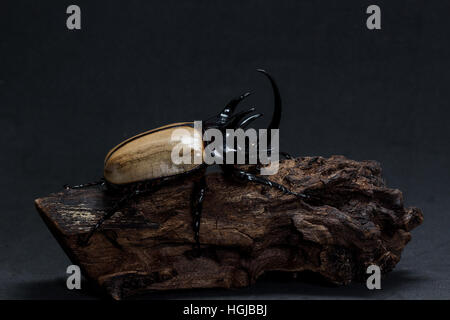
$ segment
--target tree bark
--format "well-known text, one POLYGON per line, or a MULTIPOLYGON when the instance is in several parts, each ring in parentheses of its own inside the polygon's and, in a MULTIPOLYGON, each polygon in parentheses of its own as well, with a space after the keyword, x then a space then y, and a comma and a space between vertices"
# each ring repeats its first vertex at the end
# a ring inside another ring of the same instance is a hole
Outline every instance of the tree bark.
POLYGON ((311 271, 336 284, 347 284, 352 281, 359 281, 366 277, 366 268, 372 264, 378 265, 384 273, 392 270, 399 261, 403 249, 411 238, 410 231, 424 220, 420 209, 404 207, 402 193, 397 189, 387 188, 382 178, 380 165, 374 161, 353 161, 341 156, 334 156, 328 159, 320 157, 308 157, 281 161, 279 173, 269 178, 297 192, 307 192, 313 195, 313 200, 303 201, 270 188, 250 183, 243 184, 234 182, 217 173, 207 175, 207 190, 200 227, 201 254, 197 255, 193 247, 194 241, 190 208, 190 197, 196 175, 181 178, 149 194, 141 196, 104 223, 91 239, 88 246, 80 246, 77 239, 86 234, 103 214, 118 199, 98 187, 63 191, 35 201, 38 211, 53 234, 73 262, 81 267, 83 274, 106 290, 113 298, 118 299, 151 290, 222 287, 226 288, 248 286, 264 273, 272 271, 298 272, 311 271))

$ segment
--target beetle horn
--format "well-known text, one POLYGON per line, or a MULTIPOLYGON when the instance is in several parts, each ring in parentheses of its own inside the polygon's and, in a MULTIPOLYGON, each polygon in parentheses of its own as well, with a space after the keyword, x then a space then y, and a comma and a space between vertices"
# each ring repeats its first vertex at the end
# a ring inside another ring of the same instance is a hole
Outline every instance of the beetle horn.
POLYGON ((241 121, 246 120, 244 118, 255 110, 255 108, 253 107, 248 110, 239 112, 231 117, 225 127, 226 128, 234 128, 232 129, 239 127, 237 126, 241 121))
POLYGON ((205 121, 204 122, 207 127, 211 126, 213 127, 218 126, 222 126, 231 120, 233 114, 238 104, 247 97, 252 94, 249 92, 247 92, 235 98, 228 102, 224 109, 217 115, 211 117, 205 121))
POLYGON ((224 115, 227 117, 229 117, 234 111, 239 103, 251 94, 251 92, 246 92, 240 96, 233 99, 228 103, 222 111, 220 116, 224 115))
POLYGON ((246 128, 251 122, 264 115, 261 113, 257 114, 255 114, 248 117, 240 121, 238 125, 236 126, 239 128, 246 128))
POLYGON ((261 69, 257 69, 257 71, 265 75, 270 81, 272 86, 274 98, 274 110, 271 121, 267 129, 269 130, 272 129, 279 129, 280 124, 282 107, 281 98, 278 87, 275 81, 270 74, 268 74, 266 70, 261 69))

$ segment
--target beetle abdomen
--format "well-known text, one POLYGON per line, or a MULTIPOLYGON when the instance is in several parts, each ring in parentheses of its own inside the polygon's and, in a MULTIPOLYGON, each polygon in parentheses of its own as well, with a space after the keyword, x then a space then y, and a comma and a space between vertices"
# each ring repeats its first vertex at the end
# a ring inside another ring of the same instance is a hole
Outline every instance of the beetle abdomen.
POLYGON ((154 179, 171 176, 186 172, 191 171, 200 166, 191 161, 191 164, 181 163, 176 165, 172 160, 172 151, 176 145, 177 149, 181 146, 185 152, 188 149, 190 154, 198 153, 203 154, 203 144, 201 132, 196 132, 192 122, 186 122, 169 125, 142 133, 123 142, 118 145, 109 152, 105 159, 104 170, 104 178, 109 182, 113 184, 125 184, 154 179), (181 131, 181 137, 178 133, 178 139, 173 139, 173 134, 175 130, 184 130, 185 134, 181 131))

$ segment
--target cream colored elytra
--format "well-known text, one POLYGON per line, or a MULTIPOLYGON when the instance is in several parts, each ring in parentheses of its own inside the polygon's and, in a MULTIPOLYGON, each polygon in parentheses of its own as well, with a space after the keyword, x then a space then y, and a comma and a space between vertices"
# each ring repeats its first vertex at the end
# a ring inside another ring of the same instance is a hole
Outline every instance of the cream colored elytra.
POLYGON ((142 133, 127 140, 114 147, 106 156, 104 166, 104 178, 110 183, 119 185, 154 179, 171 176, 190 171, 200 166, 200 164, 174 164, 171 157, 173 148, 177 145, 183 144, 192 152, 201 152, 203 155, 203 149, 202 132, 197 134, 192 122, 186 122, 168 125, 142 133), (175 140, 172 139, 172 133, 178 129, 186 129, 189 133, 185 139, 175 140), (193 150, 194 146, 200 150, 193 150))

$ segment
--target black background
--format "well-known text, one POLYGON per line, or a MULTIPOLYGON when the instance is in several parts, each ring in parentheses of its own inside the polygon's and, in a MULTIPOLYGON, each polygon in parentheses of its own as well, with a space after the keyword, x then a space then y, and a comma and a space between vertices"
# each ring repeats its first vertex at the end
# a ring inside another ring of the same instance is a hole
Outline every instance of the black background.
MULTIPOLYGON (((285 106, 281 129, 281 148, 295 155, 344 155, 355 160, 374 159, 381 162, 388 185, 402 190, 407 204, 423 208, 425 223, 413 231, 413 237, 396 269, 383 280, 381 291, 369 291, 361 284, 332 288, 316 284, 283 280, 264 280, 251 288, 239 290, 200 290, 154 294, 147 297, 259 298, 450 298, 449 180, 450 176, 449 126, 450 74, 450 3, 446 1, 151 1, 78 1, 1 1, 0 6, 0 107, 1 149, 0 298, 96 298, 87 290, 72 292, 65 289, 65 269, 70 263, 37 214, 33 204, 35 198, 60 190, 62 185, 93 181, 101 176, 104 156, 111 147, 129 136, 167 123, 204 119, 218 112, 229 99, 247 90, 256 92, 241 108, 254 105, 261 111, 271 115, 272 98, 269 83, 254 69, 264 67, 277 79, 285 106), (66 7, 71 4, 80 5, 82 13, 82 30, 70 32, 66 27, 66 7), (382 30, 371 31, 366 28, 366 7, 371 4, 380 5, 382 12, 382 30)), ((267 125, 268 115, 257 126, 267 125)))

